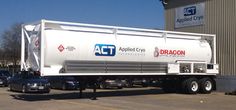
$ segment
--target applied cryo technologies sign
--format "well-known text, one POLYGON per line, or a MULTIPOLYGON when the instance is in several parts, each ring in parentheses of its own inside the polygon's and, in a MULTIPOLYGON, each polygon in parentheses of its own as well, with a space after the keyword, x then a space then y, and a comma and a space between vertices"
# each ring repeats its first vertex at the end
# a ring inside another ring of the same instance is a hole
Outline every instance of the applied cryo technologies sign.
POLYGON ((202 25, 204 22, 204 18, 205 4, 203 3, 199 3, 201 4, 190 5, 182 7, 176 8, 175 13, 175 28, 185 27, 189 26, 202 25))

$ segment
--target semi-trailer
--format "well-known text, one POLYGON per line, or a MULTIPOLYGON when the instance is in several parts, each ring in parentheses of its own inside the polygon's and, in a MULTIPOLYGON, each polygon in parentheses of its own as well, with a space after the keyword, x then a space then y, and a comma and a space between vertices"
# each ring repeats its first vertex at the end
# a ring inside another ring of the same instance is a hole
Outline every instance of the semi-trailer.
POLYGON ((180 90, 186 93, 194 94, 199 92, 204 93, 209 93, 216 88, 214 77, 219 73, 218 66, 216 62, 216 36, 211 34, 206 34, 192 33, 169 31, 149 29, 133 28, 127 27, 111 26, 91 24, 77 23, 46 20, 40 20, 40 21, 22 25, 21 59, 21 71, 32 71, 40 73, 41 76, 76 76, 81 83, 81 85, 94 84, 94 86, 103 80, 110 79, 124 79, 130 81, 134 79, 155 79, 161 82, 163 90, 167 91, 180 90))

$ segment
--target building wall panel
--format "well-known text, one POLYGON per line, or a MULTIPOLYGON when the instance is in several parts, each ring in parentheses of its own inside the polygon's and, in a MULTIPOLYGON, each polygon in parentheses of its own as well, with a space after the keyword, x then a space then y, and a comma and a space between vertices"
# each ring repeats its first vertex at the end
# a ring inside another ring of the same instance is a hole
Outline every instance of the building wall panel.
POLYGON ((165 28, 166 30, 177 31, 190 32, 203 33, 212 34, 216 34, 217 38, 217 61, 220 65, 220 75, 229 76, 236 76, 236 0, 167 0, 168 4, 165 7, 165 21, 166 19, 165 28), (205 21, 204 25, 187 27, 181 28, 174 28, 175 26, 175 8, 182 6, 199 3, 202 3, 200 2, 205 2, 205 21))

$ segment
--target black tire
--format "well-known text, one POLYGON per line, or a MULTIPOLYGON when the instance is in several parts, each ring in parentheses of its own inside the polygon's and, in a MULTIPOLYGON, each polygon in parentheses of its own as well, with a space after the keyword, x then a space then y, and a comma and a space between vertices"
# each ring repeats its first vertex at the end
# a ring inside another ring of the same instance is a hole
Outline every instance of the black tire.
POLYGON ((200 89, 200 93, 207 94, 211 93, 213 89, 214 85, 213 80, 207 77, 205 78, 203 78, 199 80, 200 89))
POLYGON ((194 94, 198 93, 199 89, 199 87, 198 80, 195 78, 190 78, 183 80, 182 85, 182 89, 184 93, 190 94, 194 94))

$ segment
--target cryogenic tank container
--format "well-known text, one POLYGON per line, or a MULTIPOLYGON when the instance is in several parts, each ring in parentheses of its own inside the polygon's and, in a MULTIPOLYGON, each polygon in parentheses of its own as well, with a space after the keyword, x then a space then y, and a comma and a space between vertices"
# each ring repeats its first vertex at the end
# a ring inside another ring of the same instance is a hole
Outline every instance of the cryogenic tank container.
MULTIPOLYGON (((207 64, 216 64, 215 35, 200 34, 192 33, 177 32, 145 29, 122 27, 75 23, 42 20, 40 23, 35 23, 28 25, 24 25, 22 32, 22 46, 21 69, 31 69, 35 71, 40 71, 42 75, 112 75, 111 73, 118 75, 142 75, 143 73, 151 75, 161 73, 166 74, 168 69, 168 73, 180 73, 177 71, 188 70, 186 69, 181 69, 187 67, 193 69, 190 71, 202 72, 206 72, 207 64), (25 55, 26 51, 25 52, 26 47, 29 54, 25 55), (32 29, 27 29, 28 27, 32 27, 32 29), (110 73, 108 74, 102 74, 104 73, 110 73)), ((214 65, 214 70, 216 69, 214 65)))
POLYGON ((77 60, 92 61, 110 61, 147 62, 175 62, 179 60, 183 60, 200 61, 210 63, 212 56, 212 52, 210 46, 206 40, 196 39, 177 39, 172 36, 164 38, 160 36, 152 37, 148 37, 136 34, 133 35, 117 34, 116 35, 112 34, 101 33, 85 32, 65 31, 61 30, 46 30, 44 36, 45 34, 45 49, 44 47, 45 55, 45 65, 61 65, 67 60, 72 60, 79 61, 77 60))

